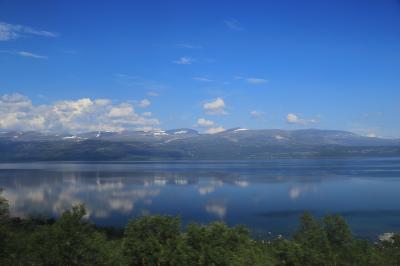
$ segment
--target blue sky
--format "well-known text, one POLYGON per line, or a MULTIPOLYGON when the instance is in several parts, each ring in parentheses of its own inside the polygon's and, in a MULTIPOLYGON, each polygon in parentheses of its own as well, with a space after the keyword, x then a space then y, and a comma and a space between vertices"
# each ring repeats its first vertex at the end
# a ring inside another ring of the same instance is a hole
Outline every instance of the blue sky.
POLYGON ((304 128, 341 129, 371 136, 400 137, 400 1, 386 0, 245 1, 40 1, 0 0, 0 126, 3 130, 16 129, 54 131, 110 130, 190 127, 211 133, 237 126, 254 129, 265 128, 299 129, 304 128))

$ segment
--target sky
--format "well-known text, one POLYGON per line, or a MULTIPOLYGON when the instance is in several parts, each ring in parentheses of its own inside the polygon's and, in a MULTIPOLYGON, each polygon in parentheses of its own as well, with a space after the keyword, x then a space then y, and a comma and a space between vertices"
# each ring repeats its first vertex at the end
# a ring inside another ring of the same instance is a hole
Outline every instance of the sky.
POLYGON ((271 128, 292 129, 314 128, 323 129, 348 130, 365 136, 400 137, 400 0, 345 0, 219 1, 74 1, 39 1, 0 0, 0 130, 34 130, 54 132, 78 132, 104 130, 110 131, 191 128, 208 133, 216 133, 229 128, 267 129, 271 128))

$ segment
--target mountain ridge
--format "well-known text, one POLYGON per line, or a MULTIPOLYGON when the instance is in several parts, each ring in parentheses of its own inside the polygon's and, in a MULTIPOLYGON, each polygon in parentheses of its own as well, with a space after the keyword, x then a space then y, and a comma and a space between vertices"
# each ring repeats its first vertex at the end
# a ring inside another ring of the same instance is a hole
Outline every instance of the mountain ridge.
POLYGON ((24 132, 20 131, 0 132, 0 161, 51 160, 117 160, 196 159, 258 159, 281 158, 308 158, 362 156, 400 156, 400 140, 368 137, 358 135, 351 132, 336 130, 304 129, 296 130, 269 129, 255 130, 240 128, 235 128, 214 134, 204 134, 192 129, 184 128, 179 129, 142 131, 124 131, 118 132, 98 131, 75 134, 56 134, 31 131, 24 132))

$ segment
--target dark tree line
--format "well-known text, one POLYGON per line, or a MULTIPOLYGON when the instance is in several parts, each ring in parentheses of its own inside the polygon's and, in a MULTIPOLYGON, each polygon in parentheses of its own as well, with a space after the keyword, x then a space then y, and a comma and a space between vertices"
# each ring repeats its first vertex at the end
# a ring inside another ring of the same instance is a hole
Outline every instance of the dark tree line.
POLYGON ((179 218, 167 216, 148 216, 131 220, 125 228, 122 234, 96 227, 84 218, 86 212, 84 206, 78 205, 63 213, 59 219, 52 221, 36 219, 18 219, 10 217, 7 202, 0 196, 0 265, 168 265, 252 265, 333 265, 400 265, 400 235, 395 235, 391 239, 375 244, 354 238, 348 225, 342 217, 335 215, 318 220, 306 213, 302 216, 299 228, 291 239, 279 238, 271 240, 255 240, 250 237, 249 229, 239 226, 231 228, 220 222, 216 222, 206 225, 191 224, 183 230, 179 218))

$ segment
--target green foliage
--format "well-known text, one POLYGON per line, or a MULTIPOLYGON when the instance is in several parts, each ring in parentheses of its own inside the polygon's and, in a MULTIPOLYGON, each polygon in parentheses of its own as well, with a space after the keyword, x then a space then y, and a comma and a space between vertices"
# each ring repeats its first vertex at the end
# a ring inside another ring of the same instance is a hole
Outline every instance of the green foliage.
POLYGON ((9 210, 7 201, 2 197, 1 196, 2 191, 0 188, 0 259, 4 257, 5 255, 5 250, 6 244, 9 240, 8 224, 9 222, 9 210))
POLYGON ((19 220, 10 218, 7 202, 0 196, 0 265, 60 265, 64 266, 75 265, 166 265, 222 265, 236 266, 249 265, 286 265, 290 266, 311 265, 400 265, 400 235, 394 235, 391 239, 375 244, 354 238, 349 227, 343 218, 337 215, 327 216, 319 221, 306 212, 301 218, 299 227, 292 239, 278 238, 271 240, 255 240, 250 237, 249 230, 242 226, 230 227, 220 222, 215 222, 208 225, 191 224, 183 231, 178 217, 162 216, 140 217, 129 222, 123 234, 115 234, 116 230, 106 230, 96 227, 85 219, 86 211, 84 205, 77 205, 63 213, 60 218, 55 221, 32 219, 19 220))
POLYGON ((84 219, 86 212, 83 205, 76 205, 70 210, 64 212, 60 218, 52 225, 43 225, 37 226, 33 232, 22 232, 16 231, 14 238, 14 243, 10 243, 11 248, 9 252, 13 264, 23 265, 27 263, 34 265, 105 265, 111 262, 113 248, 107 241, 104 235, 96 231, 92 225, 84 219), (25 238, 24 242, 19 241, 19 238, 25 238))
POLYGON ((66 211, 56 223, 50 227, 45 227, 33 234, 32 239, 35 246, 41 243, 45 243, 38 259, 39 261, 43 261, 45 265, 91 265, 94 263, 101 265, 106 259, 106 251, 104 248, 106 240, 103 236, 94 230, 93 226, 83 219, 86 213, 83 205, 77 205, 70 210, 66 211))
POLYGON ((381 242, 378 248, 380 252, 383 256, 384 259, 385 257, 384 263, 386 263, 381 265, 395 266, 400 265, 400 234, 395 234, 389 241, 385 241, 381 242))
POLYGON ((186 240, 190 250, 190 259, 194 265, 271 265, 272 260, 265 251, 260 248, 255 241, 250 238, 248 230, 241 226, 230 228, 220 222, 215 222, 207 226, 201 226, 194 224, 189 225, 186 232, 186 240))
POLYGON ((289 266, 306 265, 302 262, 304 255, 304 254, 302 246, 298 243, 283 238, 279 238, 272 241, 271 246, 272 251, 275 256, 279 262, 277 265, 291 265, 289 266))
POLYGON ((166 216, 158 216, 148 217, 146 216, 139 219, 133 220, 126 226, 125 235, 123 246, 123 253, 126 259, 127 265, 188 265, 186 248, 180 233, 180 220, 177 218, 166 216))
POLYGON ((306 212, 301 218, 299 230, 294 234, 294 242, 299 244, 302 248, 302 253, 301 261, 302 265, 324 265, 328 261, 332 261, 332 256, 327 234, 324 229, 321 223, 314 218, 310 213, 306 212))
MULTIPOLYGON (((0 219, 0 223, 4 223, 9 217, 9 208, 8 203, 4 198, 0 196, 0 219)), ((2 189, 0 189, 0 195, 2 194, 2 189)))

